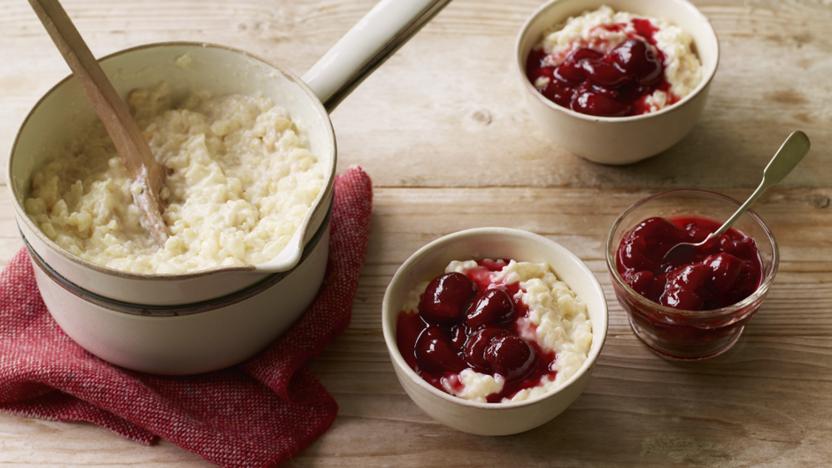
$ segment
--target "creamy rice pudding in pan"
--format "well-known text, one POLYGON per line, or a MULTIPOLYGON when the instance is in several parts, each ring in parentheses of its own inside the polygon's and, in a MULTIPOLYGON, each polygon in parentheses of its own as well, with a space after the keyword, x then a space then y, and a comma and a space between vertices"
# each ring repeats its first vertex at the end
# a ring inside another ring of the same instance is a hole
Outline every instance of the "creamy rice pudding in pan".
POLYGON ((179 274, 220 267, 242 266, 266 262, 279 254, 312 209, 319 194, 326 188, 327 175, 318 158, 311 152, 304 132, 295 124, 287 111, 268 98, 242 95, 212 95, 198 91, 176 100, 165 83, 153 88, 134 90, 127 101, 156 159, 168 170, 165 184, 160 194, 170 235, 164 245, 158 245, 140 224, 141 211, 133 202, 131 190, 137 189, 101 123, 96 121, 88 131, 34 173, 25 206, 28 215, 48 237, 69 252, 95 264, 132 273, 179 274))

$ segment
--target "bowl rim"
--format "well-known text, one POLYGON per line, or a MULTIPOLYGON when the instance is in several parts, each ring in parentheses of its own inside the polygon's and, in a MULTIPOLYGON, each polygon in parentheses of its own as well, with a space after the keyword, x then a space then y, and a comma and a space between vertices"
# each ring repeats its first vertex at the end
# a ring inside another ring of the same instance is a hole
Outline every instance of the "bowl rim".
POLYGON ((444 401, 464 407, 497 411, 524 407, 537 404, 561 393, 591 371, 603 349, 606 341, 609 321, 609 310, 603 289, 595 276, 586 264, 576 255, 560 243, 529 231, 514 228, 500 227, 479 227, 454 232, 435 239, 420 248, 408 257, 396 271, 386 288, 382 303, 382 328, 385 344, 394 366, 404 373, 408 378, 423 390, 444 401), (523 401, 491 403, 471 401, 444 392, 431 385, 416 373, 404 360, 397 346, 395 336, 395 318, 401 311, 393 308, 391 293, 393 286, 401 282, 405 273, 430 252, 441 245, 464 238, 495 234, 501 236, 519 238, 540 244, 547 249, 559 251, 576 264, 589 280, 602 305, 601 316, 602 326, 600 331, 593 328, 593 343, 585 360, 577 371, 558 387, 543 394, 523 401), (594 347, 596 340, 600 340, 600 345, 594 347))
MULTIPOLYGON (((239 304, 267 291, 295 273, 296 269, 271 274, 248 286, 218 297, 188 303, 164 305, 140 304, 107 297, 89 290, 67 278, 50 265, 37 253, 23 234, 20 234, 34 268, 39 269, 51 282, 90 306, 98 307, 110 314, 125 315, 152 320, 191 316, 207 313, 239 304)), ((303 265, 311 255, 321 248, 329 248, 322 242, 331 228, 332 207, 329 208, 326 218, 306 246, 297 267, 303 265)))
MULTIPOLYGON (((525 73, 527 54, 522 54, 521 45, 529 34, 529 29, 544 12, 555 5, 576 0, 549 0, 529 15, 517 35, 515 41, 515 70, 519 75, 525 90, 534 95, 539 102, 549 108, 587 122, 611 123, 609 124, 637 122, 657 117, 677 111, 690 102, 707 89, 715 76, 720 60, 720 50, 719 39, 709 19, 697 8, 691 3, 685 0, 662 0, 674 3, 677 7, 686 9, 689 14, 702 22, 713 39, 715 58, 713 66, 708 68, 706 74, 693 91, 678 101, 657 111, 637 115, 620 117, 596 116, 580 113, 552 102, 538 91, 529 80, 525 73)), ((598 7, 605 5, 604 1, 599 1, 598 7)))
MULTIPOLYGON (((660 192, 643 198, 632 204, 618 216, 609 229, 605 245, 605 261, 615 286, 621 287, 626 293, 628 298, 638 302, 640 306, 647 307, 652 311, 658 312, 665 316, 693 319, 708 319, 731 315, 750 306, 766 295, 777 274, 779 266, 779 248, 773 233, 763 219, 754 210, 748 209, 745 214, 750 216, 762 230, 772 249, 771 269, 765 276, 755 292, 741 301, 725 307, 709 310, 697 310, 675 309, 652 301, 639 294, 626 283, 618 271, 616 266, 613 252, 617 252, 617 246, 612 246, 613 237, 621 225, 625 217, 642 206, 658 198, 686 193, 726 202, 732 206, 739 207, 742 203, 731 197, 715 191, 700 189, 674 189, 660 192)), ((752 238, 756 243, 758 239, 752 238)))
MULTIPOLYGON (((137 280, 185 280, 219 273, 234 272, 258 272, 257 264, 232 267, 217 267, 193 272, 172 274, 156 273, 140 273, 118 270, 88 261, 66 250, 47 237, 37 225, 30 219, 20 199, 25 200, 25 194, 19 194, 12 178, 15 157, 22 130, 26 127, 36 110, 41 107, 44 101, 73 78, 74 74, 70 73, 48 89, 33 105, 19 126, 10 149, 6 168, 9 181, 7 185, 17 214, 18 222, 22 222, 47 246, 69 261, 83 267, 105 274, 121 278, 137 280)), ((327 176, 327 183, 298 229, 307 229, 311 220, 321 204, 327 201, 333 191, 337 164, 337 142, 330 117, 320 100, 300 77, 263 58, 244 50, 220 44, 202 41, 162 41, 142 44, 117 51, 97 58, 99 63, 112 58, 144 49, 171 47, 187 47, 217 49, 238 54, 266 65, 298 86, 318 111, 323 120, 328 144, 332 149, 332 163, 327 176)), ((302 247, 308 242, 304 238, 302 247)), ((280 273, 271 270, 269 274, 280 273)))

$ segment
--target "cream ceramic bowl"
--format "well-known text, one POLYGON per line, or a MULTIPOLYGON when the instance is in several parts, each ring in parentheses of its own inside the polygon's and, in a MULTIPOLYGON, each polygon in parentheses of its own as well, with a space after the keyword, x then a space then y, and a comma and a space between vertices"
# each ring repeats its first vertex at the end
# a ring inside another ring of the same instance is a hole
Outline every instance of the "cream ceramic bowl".
POLYGON ((424 246, 407 259, 395 274, 386 291, 382 307, 382 324, 384 338, 397 378, 407 394, 420 408, 437 421, 460 431, 482 435, 506 435, 520 433, 544 424, 565 410, 581 393, 589 382, 590 373, 603 346, 607 332, 608 314, 603 290, 593 274, 580 259, 560 244, 530 232, 514 229, 494 227, 465 230, 442 237, 424 246), (422 379, 403 359, 396 344, 396 330, 397 318, 413 287, 441 273, 450 261, 474 258, 510 258, 520 261, 544 261, 551 264, 559 278, 567 283, 586 304, 593 329, 593 340, 587 359, 576 373, 553 392, 527 401, 491 404, 468 401, 440 391, 422 379))
POLYGON ((633 163, 658 154, 680 141, 694 126, 703 112, 711 82, 716 72, 719 59, 719 47, 717 37, 708 19, 686 0, 552 0, 540 7, 526 22, 519 32, 516 42, 515 71, 524 91, 532 117, 555 143, 573 153, 595 162, 614 165, 633 163), (693 36, 696 52, 702 64, 702 80, 692 93, 673 105, 653 113, 627 117, 598 117, 579 113, 553 103, 537 91, 526 76, 526 60, 530 52, 541 40, 544 33, 571 17, 607 5, 618 11, 624 11, 664 19, 679 26, 693 36))

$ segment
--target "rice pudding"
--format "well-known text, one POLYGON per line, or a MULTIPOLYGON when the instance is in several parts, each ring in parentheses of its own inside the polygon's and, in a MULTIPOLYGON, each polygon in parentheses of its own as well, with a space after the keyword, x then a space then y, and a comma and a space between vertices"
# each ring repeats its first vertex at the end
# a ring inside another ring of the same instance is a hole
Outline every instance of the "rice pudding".
POLYGON ((88 131, 34 173, 25 203, 26 212, 46 236, 67 251, 92 263, 125 272, 147 274, 179 274, 215 268, 258 264, 274 258, 286 245, 315 204, 327 181, 325 170, 310 148, 305 135, 285 109, 265 97, 238 95, 213 96, 200 91, 176 100, 164 82, 157 87, 132 91, 127 101, 156 159, 168 172, 160 194, 170 235, 164 245, 158 245, 140 224, 141 210, 132 202, 133 181, 101 123, 96 121, 88 131))
POLYGON ((519 262, 512 260, 485 260, 451 261, 444 274, 414 288, 398 318, 397 327, 397 345, 406 362, 426 381, 443 391, 467 400, 495 403, 527 400, 554 391, 578 371, 585 361, 592 342, 592 328, 586 306, 564 282, 560 281, 548 263, 519 262))
POLYGON ((702 80, 702 66, 695 52, 692 36, 679 27, 660 18, 637 15, 604 6, 568 19, 565 23, 554 26, 531 52, 527 60, 527 76, 538 91, 554 103, 584 114, 613 117, 643 114, 658 111, 675 103, 692 93, 702 80))

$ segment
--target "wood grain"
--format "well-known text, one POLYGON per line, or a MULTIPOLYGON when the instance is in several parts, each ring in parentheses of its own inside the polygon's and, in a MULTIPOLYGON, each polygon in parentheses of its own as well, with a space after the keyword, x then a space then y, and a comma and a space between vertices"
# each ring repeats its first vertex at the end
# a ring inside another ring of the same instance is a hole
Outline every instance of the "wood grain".
MULTIPOLYGON (((349 329, 312 365, 342 407, 334 427, 290 464, 298 466, 463 466, 486 465, 541 466, 611 465, 822 466, 832 460, 832 174, 827 148, 832 144, 830 97, 832 4, 823 0, 707 0, 695 2, 712 21, 721 39, 722 59, 705 116, 685 142, 657 158, 626 168, 601 167, 566 154, 543 136, 526 116, 511 65, 514 33, 538 1, 456 0, 334 113, 342 167, 361 163, 374 178, 376 191, 372 238, 349 329), (588 389, 568 411, 540 429, 513 437, 489 438, 464 435, 433 422, 406 397, 391 370, 379 324, 381 298, 392 273, 410 253, 433 238, 459 229, 489 225, 514 226, 538 232, 563 243, 588 263, 606 291, 611 316, 608 339, 588 389), (747 194, 780 141, 794 128, 805 129, 816 148, 782 186, 765 196, 757 209, 775 230, 782 257, 779 275, 768 299, 735 349, 714 361, 693 365, 672 364, 654 356, 635 339, 611 290, 602 254, 608 224, 630 203, 662 187, 709 186, 739 198, 747 194)), ((175 39, 204 40, 240 47, 301 73, 374 3, 368 0, 239 1, 232 4, 218 0, 162 2, 66 0, 66 7, 95 51, 106 53, 141 43, 175 39)), ((0 464, 202 466, 203 461, 167 443, 146 448, 94 427, 47 422, 0 414, 0 464)), ((3 0, 0 88, 0 153, 6 154, 20 121, 37 98, 67 72, 25 3, 3 0)), ((7 192, 0 193, 0 263, 6 262, 20 245, 7 192)))
MULTIPOLYGON (((344 103, 333 116, 344 164, 362 164, 381 186, 543 186, 632 187, 694 184, 711 187, 755 185, 759 167, 793 128, 802 128, 812 137, 815 149, 802 167, 785 182, 788 186, 813 186, 830 182, 829 154, 821 149, 831 146, 832 111, 822 97, 832 95, 832 61, 828 60, 832 42, 827 32, 832 10, 825 1, 696 1, 713 22, 722 46, 721 63, 711 93, 705 117, 685 141, 660 157, 626 168, 603 167, 575 158, 556 147, 527 117, 512 60, 514 35, 537 1, 507 2, 456 0, 344 103)), ((355 0, 286 2, 246 0, 231 5, 217 0, 162 3, 83 1, 64 2, 92 48, 101 55, 142 43, 167 40, 203 40, 241 47, 301 74, 373 3, 355 0)), ((17 126, 36 99, 67 72, 24 3, 5 1, 0 25, 6 33, 0 58, 7 66, 0 70, 0 86, 7 91, 0 98, 0 121, 9 123, 0 130, 0 154, 7 155, 17 126)))

